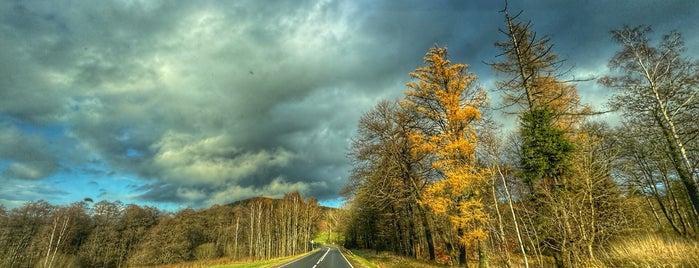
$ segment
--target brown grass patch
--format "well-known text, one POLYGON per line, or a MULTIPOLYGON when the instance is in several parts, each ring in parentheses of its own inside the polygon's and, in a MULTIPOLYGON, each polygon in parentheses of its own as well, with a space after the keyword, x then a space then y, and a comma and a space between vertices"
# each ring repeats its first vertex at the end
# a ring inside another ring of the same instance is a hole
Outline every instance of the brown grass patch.
POLYGON ((595 266, 614 267, 699 267, 699 242, 671 235, 649 234, 635 236, 619 238, 617 241, 613 242, 604 250, 598 251, 599 260, 595 262, 595 266))

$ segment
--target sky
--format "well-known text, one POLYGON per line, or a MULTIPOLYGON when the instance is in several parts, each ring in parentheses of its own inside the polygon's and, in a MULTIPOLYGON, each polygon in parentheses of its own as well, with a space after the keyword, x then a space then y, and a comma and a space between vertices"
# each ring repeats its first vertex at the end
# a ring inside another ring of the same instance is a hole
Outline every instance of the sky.
MULTIPOLYGON (((255 196, 280 197, 293 190, 318 199, 323 205, 338 206, 343 200, 338 193, 348 180, 352 161, 346 156, 360 116, 381 100, 402 98, 409 72, 422 65, 425 52, 433 45, 448 46, 451 62, 467 63, 495 104, 500 100, 493 83, 499 78, 486 63, 498 60, 494 43, 505 38, 497 29, 504 28, 503 1, 395 1, 391 0, 247 1, 162 1, 154 0, 90 1, 32 1, 0 0, 0 168, 0 204, 10 209, 41 198, 55 204, 67 204, 87 198, 153 206, 168 210, 209 207, 255 196)), ((677 29, 685 38, 688 55, 699 54, 699 1, 664 0, 660 1, 627 0, 605 1, 509 0, 510 13, 523 12, 520 18, 531 21, 538 35, 549 35, 555 51, 576 78, 596 78, 608 73, 607 62, 619 48, 611 40, 609 31, 624 25, 652 25, 656 37, 677 29)), ((611 91, 592 81, 577 84, 582 100, 602 110, 611 91)), ((509 118, 496 112, 494 116, 507 126, 509 118)), ((615 114, 605 114, 599 120, 613 120, 615 114)))

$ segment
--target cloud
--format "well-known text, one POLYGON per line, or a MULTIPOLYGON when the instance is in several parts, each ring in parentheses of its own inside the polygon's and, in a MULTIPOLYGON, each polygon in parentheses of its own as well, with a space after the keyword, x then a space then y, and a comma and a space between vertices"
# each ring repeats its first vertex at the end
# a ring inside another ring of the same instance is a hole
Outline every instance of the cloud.
MULTIPOLYGON (((503 25, 500 2, 424 1, 282 1, 268 2, 250 0, 217 2, 136 1, 78 2, 63 5, 17 1, 0 2, 0 61, 7 64, 0 65, 0 165, 3 178, 33 182, 36 187, 57 174, 90 173, 108 196, 127 196, 136 200, 191 204, 197 206, 227 202, 256 195, 275 196, 294 190, 322 199, 335 199, 351 168, 346 154, 359 117, 379 100, 401 98, 410 72, 422 64, 423 53, 435 43, 449 46, 452 61, 468 63, 487 89, 495 77, 483 61, 491 62, 499 52, 491 45, 504 37, 496 31, 503 25), (127 190, 114 190, 105 188, 123 176, 135 178, 127 190)), ((578 67, 578 73, 598 73, 614 50, 606 31, 623 23, 615 14, 625 11, 624 22, 639 23, 686 26, 688 34, 698 27, 691 17, 698 4, 671 0, 666 6, 643 1, 642 8, 628 9, 637 2, 542 2, 511 3, 513 9, 524 8, 523 19, 531 18, 538 32, 552 35, 556 51, 578 67), (681 10, 676 16, 653 16, 653 10, 666 13, 681 10)), ((584 99, 601 103, 603 89, 588 85, 578 86, 584 99)))
POLYGON ((212 137, 196 140, 191 135, 167 133, 154 147, 157 152, 152 161, 152 166, 164 172, 164 177, 170 178, 169 182, 176 182, 180 184, 198 184, 205 183, 215 185, 224 183, 228 181, 237 182, 241 179, 257 173, 266 168, 282 167, 288 164, 293 156, 292 152, 282 149, 277 149, 273 151, 262 150, 256 151, 242 151, 226 140, 225 136, 212 137))
POLYGON ((27 200, 41 200, 39 199, 47 200, 59 198, 68 194, 68 192, 60 189, 52 185, 44 183, 36 183, 33 181, 21 180, 2 178, 0 181, 2 181, 4 185, 12 185, 12 187, 0 187, 0 204, 6 204, 11 206, 9 208, 19 206, 23 202, 27 200))
POLYGON ((19 179, 34 180, 44 178, 57 172, 59 168, 58 160, 51 152, 47 150, 49 146, 40 137, 33 135, 23 135, 21 130, 8 123, 0 122, 0 159, 4 159, 10 163, 2 170, 0 177, 14 179, 19 179))
MULTIPOLYGON (((355 72, 368 60, 354 48, 361 43, 350 20, 354 6, 332 1, 297 2, 282 8, 252 1, 248 3, 227 3, 223 6, 159 3, 136 3, 80 4, 72 13, 24 3, 8 4, 18 12, 7 16, 16 35, 12 48, 27 47, 16 55, 2 53, 27 69, 25 82, 8 84, 8 94, 37 94, 20 98, 43 103, 35 107, 28 105, 7 106, 5 114, 18 120, 69 125, 64 135, 72 140, 83 161, 110 167, 118 172, 140 175, 150 188, 142 195, 144 199, 197 202, 228 189, 257 189, 259 193, 276 195, 284 185, 311 194, 328 192, 322 177, 305 178, 309 176, 327 175, 328 168, 322 167, 320 173, 313 170, 325 164, 344 165, 344 143, 334 144, 329 141, 346 140, 360 111, 355 111, 338 123, 334 118, 338 111, 332 109, 347 99, 322 98, 328 103, 309 111, 294 105, 342 84, 341 90, 371 90, 379 87, 374 79, 356 79, 355 72), (315 146, 299 152, 302 137, 315 137, 315 146), (319 143, 318 139, 329 138, 328 132, 344 135, 319 143), (313 132, 320 128, 326 131, 320 136, 313 132), (296 159, 300 152, 308 159, 296 159), (305 180, 315 187, 304 187, 305 180), (50 93, 43 101, 44 92, 50 93)), ((40 179, 50 175, 33 163, 15 163, 6 169, 6 174, 18 177, 40 179)), ((12 70, 5 70, 13 75, 24 75, 12 70)), ((345 175, 334 172, 333 178, 345 175)), ((312 107, 319 103, 306 103, 312 107)))

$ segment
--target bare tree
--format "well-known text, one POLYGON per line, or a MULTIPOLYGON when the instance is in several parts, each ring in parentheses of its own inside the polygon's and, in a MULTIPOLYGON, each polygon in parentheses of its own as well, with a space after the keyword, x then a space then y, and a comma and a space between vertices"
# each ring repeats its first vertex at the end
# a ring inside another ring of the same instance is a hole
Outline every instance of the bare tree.
POLYGON ((628 122, 652 122, 651 126, 660 130, 663 138, 661 142, 665 145, 665 149, 677 174, 683 183, 695 211, 692 221, 699 221, 699 185, 697 184, 696 173, 698 162, 696 153, 692 154, 689 148, 697 148, 697 138, 699 127, 695 118, 699 111, 699 62, 683 56, 684 48, 684 41, 679 33, 673 32, 663 36, 661 41, 655 47, 648 41, 652 28, 645 26, 630 27, 625 25, 623 28, 611 31, 613 40, 623 47, 609 62, 609 67, 617 73, 601 78, 600 82, 605 86, 619 90, 611 102, 612 106, 623 111, 628 122))

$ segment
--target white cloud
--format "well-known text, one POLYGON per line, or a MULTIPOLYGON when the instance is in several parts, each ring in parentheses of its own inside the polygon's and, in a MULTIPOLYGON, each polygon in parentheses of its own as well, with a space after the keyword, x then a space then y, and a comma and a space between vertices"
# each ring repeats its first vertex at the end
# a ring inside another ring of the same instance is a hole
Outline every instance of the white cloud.
POLYGON ((263 196, 273 198, 281 198, 285 194, 295 191, 306 193, 314 189, 322 189, 327 187, 326 182, 314 182, 310 183, 302 182, 288 182, 282 177, 276 177, 269 183, 261 187, 242 187, 238 185, 231 185, 224 189, 213 194, 210 198, 205 201, 207 205, 232 203, 234 201, 257 196, 263 196))
POLYGON ((187 185, 219 185, 229 182, 236 182, 266 168, 284 167, 293 159, 293 153, 280 148, 273 150, 244 151, 230 143, 223 135, 204 138, 197 138, 188 134, 167 132, 158 143, 150 149, 157 152, 153 159, 153 164, 163 172, 161 180, 163 182, 187 185))

